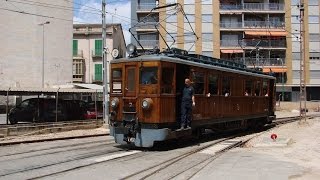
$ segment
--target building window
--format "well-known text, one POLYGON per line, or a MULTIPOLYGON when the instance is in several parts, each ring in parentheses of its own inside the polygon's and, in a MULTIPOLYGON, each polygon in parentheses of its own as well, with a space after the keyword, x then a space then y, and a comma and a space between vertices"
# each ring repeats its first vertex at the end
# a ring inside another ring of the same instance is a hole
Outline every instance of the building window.
POLYGON ((212 0, 202 0, 201 3, 202 4, 212 4, 212 0))
POLYGON ((319 23, 319 16, 311 15, 309 17, 309 23, 319 23))
POLYGON ((184 4, 195 4, 195 0, 184 0, 184 4))
POLYGON ((94 80, 97 81, 102 81, 102 64, 95 64, 95 73, 94 80))
POLYGON ((94 56, 96 56, 101 57, 102 55, 102 40, 95 40, 95 45, 94 56))
POLYGON ((201 37, 203 42, 212 42, 213 36, 213 34, 211 33, 202 33, 202 37, 201 37))
POLYGON ((309 6, 315 6, 319 5, 319 0, 309 0, 308 3, 309 6))
MULTIPOLYGON (((186 18, 188 19, 190 23, 194 23, 195 21, 195 15, 190 14, 186 14, 186 18)), ((184 21, 187 22, 187 20, 184 21)))
POLYGON ((309 36, 309 40, 312 42, 319 42, 320 40, 320 34, 318 33, 310 33, 309 36))
POLYGON ((78 54, 78 40, 73 40, 73 56, 77 56, 78 54))
POLYGON ((167 14, 167 17, 166 22, 177 22, 177 15, 173 14, 167 14))
POLYGON ((212 14, 202 14, 202 22, 207 23, 211 23, 212 21, 212 14))

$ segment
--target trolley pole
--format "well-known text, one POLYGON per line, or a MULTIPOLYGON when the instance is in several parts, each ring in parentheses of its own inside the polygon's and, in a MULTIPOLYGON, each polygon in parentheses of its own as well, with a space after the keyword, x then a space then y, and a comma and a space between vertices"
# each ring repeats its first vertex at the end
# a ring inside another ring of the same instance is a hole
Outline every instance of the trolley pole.
POLYGON ((300 115, 301 121, 303 118, 305 122, 306 120, 306 72, 305 67, 306 69, 305 54, 305 38, 304 19, 304 0, 300 0, 299 8, 300 12, 300 115))
POLYGON ((109 123, 109 99, 108 76, 108 66, 106 54, 106 0, 102 0, 102 62, 103 66, 102 70, 103 80, 103 118, 105 123, 109 123))

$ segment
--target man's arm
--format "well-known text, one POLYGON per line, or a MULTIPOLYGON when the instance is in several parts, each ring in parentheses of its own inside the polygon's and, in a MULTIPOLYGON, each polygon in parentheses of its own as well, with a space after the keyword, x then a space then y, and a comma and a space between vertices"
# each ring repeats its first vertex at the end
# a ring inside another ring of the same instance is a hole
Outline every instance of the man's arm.
POLYGON ((192 105, 195 106, 195 98, 193 94, 192 97, 192 103, 193 101, 192 105))

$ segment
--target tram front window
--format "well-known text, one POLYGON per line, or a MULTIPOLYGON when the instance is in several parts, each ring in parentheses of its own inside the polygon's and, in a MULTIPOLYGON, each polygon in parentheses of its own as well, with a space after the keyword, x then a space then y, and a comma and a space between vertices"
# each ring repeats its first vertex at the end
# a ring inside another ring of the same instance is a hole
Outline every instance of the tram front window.
POLYGON ((158 68, 156 67, 143 67, 140 71, 140 84, 157 84, 158 82, 158 68))

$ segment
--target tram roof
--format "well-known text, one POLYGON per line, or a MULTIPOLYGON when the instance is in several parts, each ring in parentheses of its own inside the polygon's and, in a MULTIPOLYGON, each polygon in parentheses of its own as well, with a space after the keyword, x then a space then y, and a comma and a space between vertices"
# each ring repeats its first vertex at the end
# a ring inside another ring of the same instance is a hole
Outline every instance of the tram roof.
MULTIPOLYGON (((183 58, 180 54, 178 57, 176 55, 158 54, 154 54, 150 55, 143 55, 135 57, 129 58, 124 58, 112 60, 110 63, 114 64, 115 63, 131 62, 158 61, 162 61, 176 63, 189 65, 199 67, 227 72, 230 72, 238 74, 253 76, 270 79, 276 79, 273 76, 264 74, 261 72, 247 68, 246 67, 245 65, 240 66, 242 65, 236 63, 234 63, 238 65, 234 66, 233 66, 225 64, 212 61, 213 62, 207 61, 201 61, 201 59, 196 58, 187 56, 183 56, 183 58)), ((227 61, 222 61, 225 62, 227 61)))

